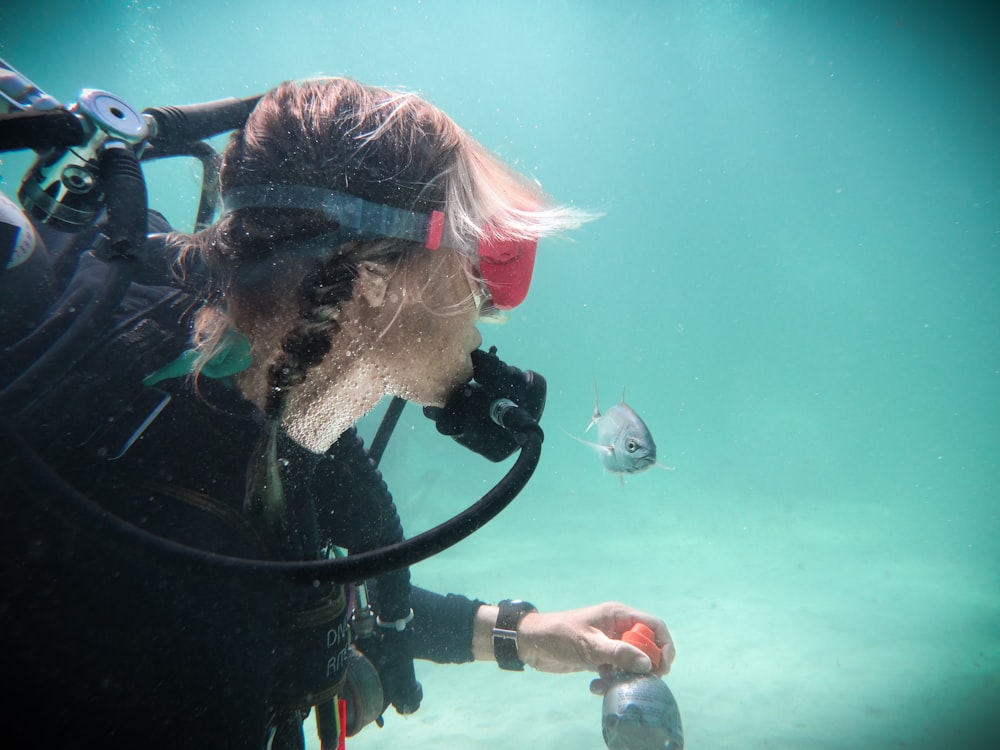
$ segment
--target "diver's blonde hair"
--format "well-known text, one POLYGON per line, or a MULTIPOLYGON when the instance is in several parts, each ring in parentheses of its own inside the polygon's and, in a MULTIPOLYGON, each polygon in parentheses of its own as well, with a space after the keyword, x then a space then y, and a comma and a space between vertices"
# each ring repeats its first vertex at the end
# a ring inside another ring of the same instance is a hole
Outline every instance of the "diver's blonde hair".
MULTIPOLYGON (((411 92, 367 86, 347 78, 322 78, 281 84, 263 96, 242 128, 234 133, 223 154, 220 175, 220 192, 244 185, 282 184, 321 187, 407 210, 444 212, 445 220, 442 243, 467 255, 470 269, 477 266, 476 247, 485 234, 500 239, 530 239, 553 235, 579 226, 593 216, 583 211, 551 202, 536 183, 515 172, 490 153, 438 108, 411 92)), ((195 347, 200 352, 196 372, 215 354, 229 329, 239 324, 230 317, 233 309, 252 304, 252 289, 260 280, 241 272, 247 264, 299 242, 329 234, 330 226, 318 213, 291 209, 247 209, 223 215, 217 223, 194 236, 176 236, 181 262, 202 262, 213 274, 214 303, 204 306, 196 318, 195 347)), ((358 261, 419 248, 418 244, 400 240, 351 245, 358 261)))
MULTIPOLYGON (((366 86, 344 77, 283 83, 263 96, 241 129, 234 132, 222 156, 219 180, 222 196, 235 187, 275 185, 308 186, 356 196, 370 202, 423 213, 444 212, 442 244, 463 254, 468 269, 478 268, 477 246, 485 235, 497 240, 535 239, 575 227, 590 218, 586 213, 550 202, 535 183, 514 172, 486 150, 440 110, 413 93, 366 86)), ((209 270, 210 292, 195 318, 196 375, 224 347, 229 331, 242 325, 240 318, 263 314, 276 295, 295 295, 299 314, 267 368, 265 427, 248 468, 245 510, 274 531, 284 518, 283 495, 277 469, 276 436, 289 392, 332 350, 342 305, 352 295, 359 264, 366 260, 401 258, 405 253, 425 251, 419 242, 391 239, 362 242, 337 233, 340 226, 317 207, 244 207, 224 213, 215 224, 195 235, 175 235, 179 261, 209 270)))

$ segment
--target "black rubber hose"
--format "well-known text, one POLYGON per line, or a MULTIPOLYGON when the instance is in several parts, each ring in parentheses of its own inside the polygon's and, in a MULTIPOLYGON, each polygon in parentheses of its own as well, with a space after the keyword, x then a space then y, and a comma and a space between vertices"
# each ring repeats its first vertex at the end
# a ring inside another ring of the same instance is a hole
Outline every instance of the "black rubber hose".
MULTIPOLYGON (((402 525, 392 496, 376 464, 382 450, 373 456, 373 448, 366 449, 355 429, 351 428, 339 438, 316 470, 324 472, 321 483, 333 495, 324 511, 336 524, 329 532, 353 553, 364 553, 401 542, 404 538, 402 525)), ((373 645, 367 638, 362 651, 377 664, 386 699, 403 715, 419 709, 423 691, 416 679, 413 663, 413 630, 407 627, 401 630, 383 628, 373 645)), ((411 612, 409 567, 402 567, 380 577, 368 589, 370 602, 383 623, 406 622, 411 612)), ((405 401, 394 399, 379 430, 383 447, 405 401)))
POLYGON ((150 143, 155 146, 167 146, 202 141, 222 133, 242 127, 247 117, 260 99, 260 95, 240 99, 230 98, 190 105, 149 108, 143 110, 143 114, 151 116, 155 123, 150 143))
POLYGON ((397 396, 392 398, 378 429, 367 452, 369 457, 376 467, 380 462, 389 439, 407 403, 405 399, 397 396))
POLYGON ((415 537, 382 548, 336 560, 283 561, 266 561, 223 555, 191 547, 151 533, 117 516, 81 493, 53 471, 21 437, 5 417, 0 417, 0 441, 4 456, 9 459, 8 466, 39 488, 39 496, 33 501, 46 504, 50 512, 67 511, 98 533, 109 533, 109 539, 141 546, 142 551, 179 557, 191 562, 239 573, 276 577, 295 582, 326 581, 336 583, 350 583, 378 577, 397 569, 415 564, 436 554, 461 541, 490 521, 512 502, 533 474, 541 455, 542 434, 536 424, 517 438, 522 448, 514 464, 500 481, 478 501, 451 519, 415 537), (61 503, 59 509, 51 507, 55 502, 61 503))
POLYGON ((14 112, 0 115, 0 151, 9 151, 25 149, 40 151, 52 148, 67 148, 82 145, 87 137, 82 123, 77 116, 65 109, 53 109, 55 110, 14 112))
POLYGON ((146 184, 138 159, 132 150, 122 144, 119 148, 111 144, 101 150, 98 157, 98 171, 100 183, 103 188, 107 219, 103 232, 109 240, 106 251, 110 257, 132 258, 143 245, 146 239, 148 198, 146 184))

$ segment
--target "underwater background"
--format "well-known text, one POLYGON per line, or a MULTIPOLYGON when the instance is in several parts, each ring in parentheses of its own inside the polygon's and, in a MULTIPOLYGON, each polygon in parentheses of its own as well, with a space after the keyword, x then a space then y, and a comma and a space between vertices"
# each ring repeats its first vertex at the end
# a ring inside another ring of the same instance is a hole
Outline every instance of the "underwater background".
MULTIPOLYGON (((549 611, 619 599, 666 619, 679 652, 667 681, 679 702, 689 749, 1000 748, 1000 84, 1000 29, 992 3, 727 1, 600 2, 576 0, 293 2, 37 2, 0 7, 0 55, 55 98, 72 103, 83 87, 109 90, 140 108, 257 94, 285 79, 332 73, 419 91, 556 198, 603 214, 598 221, 540 248, 531 295, 504 326, 482 326, 484 338, 509 363, 541 372, 549 382, 544 456, 534 479, 507 512, 469 540, 412 569, 415 583, 490 600, 519 596, 549 611), (625 398, 650 427, 669 472, 654 469, 619 482, 580 442, 594 408, 595 381, 603 409, 625 398)), ((503 674, 494 665, 418 666, 426 697, 419 713, 362 731, 350 748, 524 748, 601 750, 600 700, 588 693, 589 675, 503 674)), ((452 515, 490 487, 505 470, 453 445, 410 405, 382 464, 411 536, 452 515)), ((197 167, 178 161, 147 166, 152 205, 183 229, 193 220, 199 187, 197 167)), ((32 155, 4 154, 0 189, 13 196, 32 155)))

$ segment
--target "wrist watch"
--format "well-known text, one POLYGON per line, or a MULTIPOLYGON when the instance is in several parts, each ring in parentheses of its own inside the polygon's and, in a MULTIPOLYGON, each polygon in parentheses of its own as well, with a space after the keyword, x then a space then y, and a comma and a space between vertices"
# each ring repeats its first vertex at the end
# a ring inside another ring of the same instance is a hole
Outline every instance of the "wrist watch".
POLYGON ((523 661, 518 657, 517 644, 517 628, 520 621, 527 613, 537 612, 537 608, 525 601, 508 599, 499 602, 499 611, 493 631, 493 638, 494 654, 500 669, 514 671, 523 671, 525 666, 523 661))

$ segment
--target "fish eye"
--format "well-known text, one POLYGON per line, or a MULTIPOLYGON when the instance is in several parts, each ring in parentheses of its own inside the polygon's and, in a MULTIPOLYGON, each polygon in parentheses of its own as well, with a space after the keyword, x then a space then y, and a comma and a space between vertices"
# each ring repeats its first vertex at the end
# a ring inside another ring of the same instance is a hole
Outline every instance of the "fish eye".
POLYGON ((637 441, 633 439, 626 440, 626 449, 629 453, 633 453, 637 451, 639 446, 637 441))

